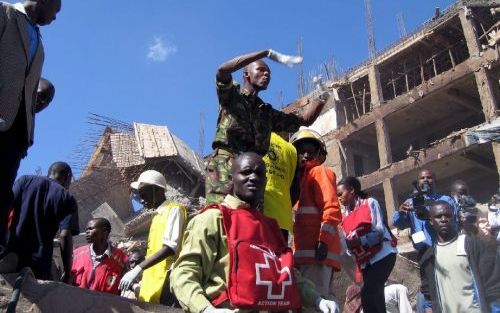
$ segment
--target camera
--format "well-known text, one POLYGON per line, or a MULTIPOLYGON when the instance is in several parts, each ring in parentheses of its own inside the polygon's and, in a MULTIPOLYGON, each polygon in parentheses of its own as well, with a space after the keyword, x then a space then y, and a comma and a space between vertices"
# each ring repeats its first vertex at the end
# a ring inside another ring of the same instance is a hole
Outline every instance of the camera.
POLYGON ((425 220, 429 219, 429 213, 426 207, 425 195, 430 192, 430 187, 429 183, 425 180, 420 186, 415 180, 413 183, 413 188, 411 194, 413 209, 415 211, 416 217, 420 219, 425 220))
POLYGON ((459 194, 454 196, 460 213, 461 219, 463 222, 470 223, 475 223, 477 220, 478 210, 476 206, 476 202, 475 199, 470 196, 466 195, 461 195, 459 194))

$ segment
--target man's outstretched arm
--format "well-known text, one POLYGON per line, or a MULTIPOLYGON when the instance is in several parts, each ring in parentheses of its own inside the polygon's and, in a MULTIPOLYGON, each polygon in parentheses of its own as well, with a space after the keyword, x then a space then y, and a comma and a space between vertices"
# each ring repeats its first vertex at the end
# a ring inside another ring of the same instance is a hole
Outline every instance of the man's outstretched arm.
POLYGON ((313 124, 314 122, 319 116, 325 105, 327 101, 328 97, 327 93, 325 93, 325 94, 314 100, 313 101, 308 107, 302 115, 301 117, 304 122, 305 126, 309 126, 313 124))
POLYGON ((227 61, 220 65, 217 71, 216 77, 218 82, 225 84, 231 82, 232 78, 232 73, 239 70, 248 65, 256 61, 266 57, 269 55, 269 50, 267 49, 242 55, 238 56, 227 61))
POLYGON ((256 61, 266 57, 276 62, 289 66, 293 66, 294 64, 298 64, 302 62, 302 57, 298 56, 286 55, 271 49, 268 49, 250 53, 236 57, 226 62, 219 66, 217 73, 217 81, 224 84, 228 84, 232 80, 231 74, 236 71, 256 61))

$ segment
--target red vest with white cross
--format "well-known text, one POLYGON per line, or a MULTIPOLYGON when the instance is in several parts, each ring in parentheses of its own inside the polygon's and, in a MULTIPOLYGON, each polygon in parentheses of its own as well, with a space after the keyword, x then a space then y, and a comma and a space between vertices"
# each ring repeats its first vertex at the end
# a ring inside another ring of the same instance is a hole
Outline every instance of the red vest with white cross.
MULTIPOLYGON (((347 238, 352 235, 360 237, 365 235, 372 230, 372 221, 371 210, 367 199, 363 199, 358 207, 356 208, 342 219, 341 225, 347 238)), ((354 256, 358 264, 364 263, 373 257, 382 247, 382 242, 371 247, 361 245, 355 249, 350 250, 354 256)))
POLYGON ((212 204, 203 209, 219 208, 222 214, 224 229, 227 237, 228 251, 230 258, 230 267, 227 285, 228 289, 211 302, 216 306, 229 299, 232 305, 237 308, 244 309, 277 311, 288 310, 297 310, 301 308, 300 298, 294 272, 292 251, 287 245, 276 221, 265 216, 257 210, 241 208, 231 209, 222 204, 212 204))
POLYGON ((128 261, 128 257, 124 252, 117 248, 111 246, 111 255, 107 257, 93 270, 90 249, 90 245, 85 245, 74 250, 73 255, 73 261, 71 270, 73 277, 73 285, 83 288, 103 292, 115 294, 119 294, 118 286, 125 267, 128 261))

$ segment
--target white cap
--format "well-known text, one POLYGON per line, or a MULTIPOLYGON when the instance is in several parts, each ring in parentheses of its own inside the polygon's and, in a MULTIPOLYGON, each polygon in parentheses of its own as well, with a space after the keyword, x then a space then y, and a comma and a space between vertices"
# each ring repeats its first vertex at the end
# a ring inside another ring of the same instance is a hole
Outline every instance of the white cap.
POLYGON ((167 185, 165 177, 159 172, 154 170, 147 170, 140 174, 140 175, 137 181, 133 182, 130 184, 131 188, 137 190, 144 185, 155 185, 165 189, 167 185))

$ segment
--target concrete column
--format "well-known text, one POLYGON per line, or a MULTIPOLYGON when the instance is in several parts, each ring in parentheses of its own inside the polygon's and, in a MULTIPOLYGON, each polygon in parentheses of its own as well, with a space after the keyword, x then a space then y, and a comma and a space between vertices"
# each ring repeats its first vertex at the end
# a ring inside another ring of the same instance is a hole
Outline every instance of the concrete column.
POLYGON ((497 114, 498 106, 493 89, 493 82, 491 78, 488 73, 487 69, 483 67, 478 71, 474 72, 475 77, 478 90, 486 122, 490 122, 492 120, 496 118, 497 114))
POLYGON ((352 152, 351 146, 350 148, 348 143, 345 141, 343 142, 343 146, 346 156, 345 164, 346 172, 346 176, 357 176, 355 175, 354 162, 354 155, 352 152))
POLYGON ((337 139, 332 139, 326 143, 327 151, 328 155, 325 164, 327 166, 332 167, 337 177, 337 181, 348 175, 347 174, 347 171, 340 147, 337 139))
POLYGON ((372 64, 369 68, 368 72, 369 86, 370 88, 371 102, 373 106, 377 106, 381 104, 382 101, 383 103, 383 96, 379 73, 378 68, 375 64, 372 64))
MULTIPOLYGON (((488 122, 496 117, 496 112, 498 109, 498 105, 493 91, 494 85, 492 79, 489 77, 487 68, 481 67, 479 70, 474 72, 476 82, 486 121, 488 122)), ((476 30, 472 22, 467 16, 473 13, 470 8, 465 7, 459 14, 462 27, 469 52, 471 58, 478 57, 481 49, 476 30)))
POLYGON ((390 138, 388 133, 386 124, 383 118, 377 119, 375 123, 377 139, 380 164, 380 169, 392 163, 392 152, 390 142, 390 138))
POLYGON ((460 20, 465 39, 466 39, 467 45, 469 51, 470 57, 479 56, 479 52, 481 51, 476 31, 472 22, 467 16, 472 14, 471 8, 463 7, 460 12, 459 15, 460 20))
POLYGON ((500 176, 500 143, 494 142, 492 142, 492 145, 494 157, 496 162, 497 174, 499 174, 500 176))
POLYGON ((395 189, 395 185, 392 179, 387 178, 383 182, 383 186, 385 201, 385 205, 387 217, 387 222, 391 227, 392 225, 392 216, 395 211, 399 206, 399 204, 397 194, 395 189))

